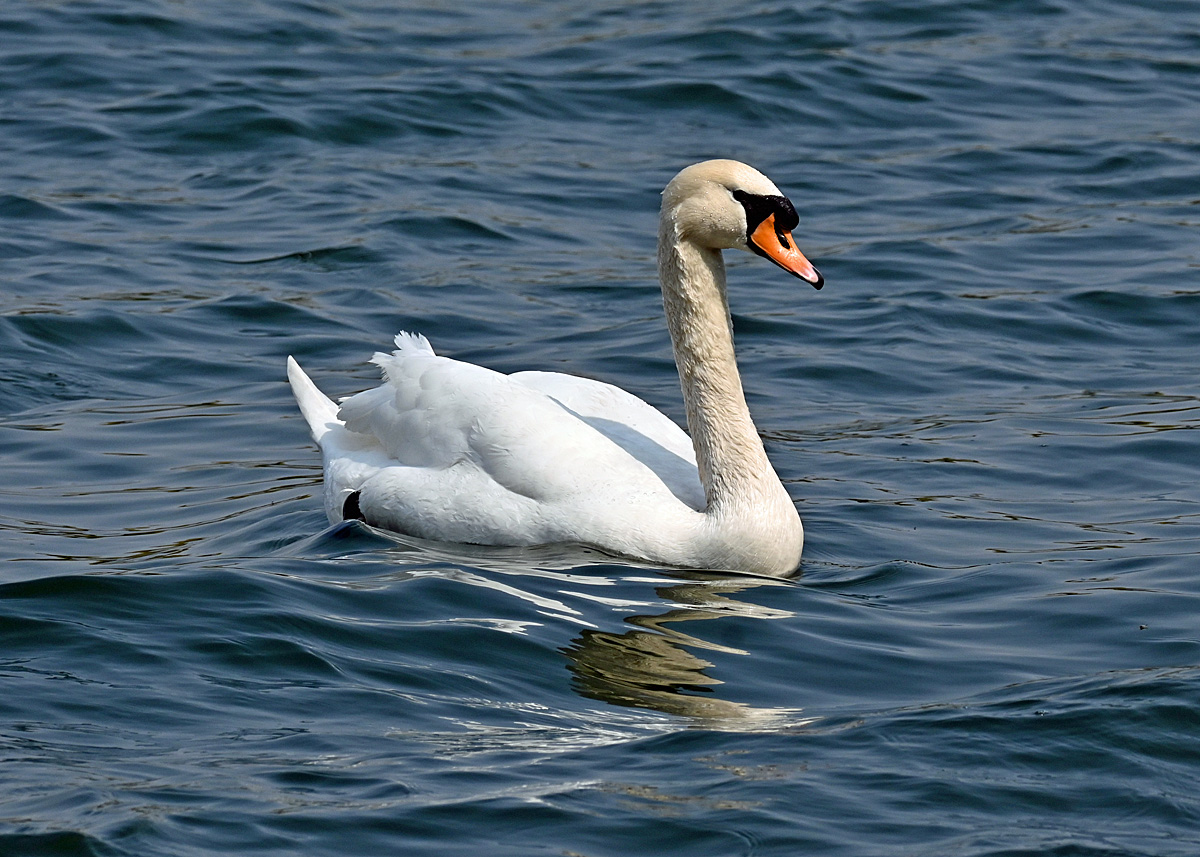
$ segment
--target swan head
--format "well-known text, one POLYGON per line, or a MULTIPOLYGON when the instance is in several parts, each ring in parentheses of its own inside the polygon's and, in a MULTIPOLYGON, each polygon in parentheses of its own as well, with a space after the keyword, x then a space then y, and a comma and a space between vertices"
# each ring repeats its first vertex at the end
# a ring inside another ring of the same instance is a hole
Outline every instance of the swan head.
POLYGON ((752 167, 734 160, 711 160, 689 166, 678 173, 663 191, 662 215, 664 224, 671 224, 677 237, 714 250, 733 249, 747 250, 768 259, 780 267, 818 289, 824 285, 823 277, 798 249, 790 233, 798 224, 798 216, 793 205, 767 177, 752 167))

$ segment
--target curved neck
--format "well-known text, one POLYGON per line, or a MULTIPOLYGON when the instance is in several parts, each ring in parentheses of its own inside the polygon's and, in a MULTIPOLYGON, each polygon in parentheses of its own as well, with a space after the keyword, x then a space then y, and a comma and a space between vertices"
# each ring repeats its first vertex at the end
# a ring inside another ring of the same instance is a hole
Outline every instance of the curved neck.
POLYGON ((699 246, 679 236, 671 221, 665 217, 660 227, 658 268, 666 313, 685 404, 687 419, 710 516, 720 516, 735 508, 783 501, 794 515, 794 509, 769 461, 749 413, 735 359, 731 321, 726 296, 725 268, 720 251, 699 246))

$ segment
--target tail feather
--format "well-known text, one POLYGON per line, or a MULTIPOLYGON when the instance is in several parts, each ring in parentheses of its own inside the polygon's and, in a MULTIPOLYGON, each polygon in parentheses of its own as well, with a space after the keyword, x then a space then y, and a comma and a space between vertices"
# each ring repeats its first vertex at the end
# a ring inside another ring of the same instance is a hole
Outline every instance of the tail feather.
POLYGON ((338 406, 318 389, 293 358, 289 356, 287 360, 287 370, 289 381, 298 405, 309 426, 313 439, 319 444, 326 433, 333 428, 339 427, 343 424, 337 418, 338 406))

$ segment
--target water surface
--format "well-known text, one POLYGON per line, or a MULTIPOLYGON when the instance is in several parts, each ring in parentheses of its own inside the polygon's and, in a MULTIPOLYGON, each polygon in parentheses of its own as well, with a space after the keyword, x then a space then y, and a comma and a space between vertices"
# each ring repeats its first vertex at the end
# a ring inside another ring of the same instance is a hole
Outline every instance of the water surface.
POLYGON ((0 18, 0 854, 29 855, 587 855, 1194 855, 1200 847, 1200 568, 1200 243, 1200 27, 1190 2, 720 4, 174 3, 8 3, 0 18), (353 524, 329 528, 321 509, 319 460, 283 378, 290 353, 334 396, 375 383, 367 359, 400 329, 424 332, 441 352, 505 371, 547 368, 610 380, 683 417, 653 270, 658 191, 681 166, 709 157, 738 157, 766 171, 800 210, 799 244, 828 279, 818 294, 750 256, 728 259, 739 356, 755 421, 807 527, 802 574, 785 582, 642 566, 583 549, 490 550, 403 540, 353 524))

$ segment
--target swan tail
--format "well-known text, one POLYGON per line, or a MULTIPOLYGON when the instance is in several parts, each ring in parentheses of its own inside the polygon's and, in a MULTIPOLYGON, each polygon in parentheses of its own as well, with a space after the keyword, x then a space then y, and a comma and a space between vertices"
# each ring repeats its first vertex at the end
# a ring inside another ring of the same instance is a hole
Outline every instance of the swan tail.
POLYGON ((298 364, 290 355, 287 360, 287 370, 289 382, 298 405, 309 426, 314 441, 320 444, 324 436, 332 429, 343 425, 337 416, 338 406, 320 391, 298 364))

